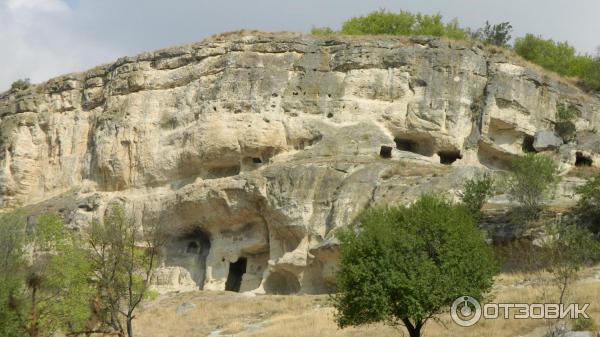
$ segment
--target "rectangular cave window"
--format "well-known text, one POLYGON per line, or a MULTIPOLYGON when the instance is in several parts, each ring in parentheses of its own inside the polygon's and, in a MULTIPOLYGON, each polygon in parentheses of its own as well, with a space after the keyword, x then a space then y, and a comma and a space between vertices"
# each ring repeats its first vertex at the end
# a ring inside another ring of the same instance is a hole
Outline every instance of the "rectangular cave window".
POLYGON ((380 151, 380 157, 387 159, 391 158, 392 156, 392 147, 388 146, 381 146, 380 151))
POLYGON ((246 272, 247 264, 247 259, 241 256, 236 262, 230 263, 228 276, 227 278, 225 290, 239 292, 241 287, 242 277, 246 272))
POLYGON ((575 166, 580 166, 578 167, 584 166, 588 166, 586 167, 592 166, 593 162, 593 161, 590 157, 583 155, 584 154, 580 152, 576 152, 576 157, 575 166))
POLYGON ((445 165, 449 165, 453 164, 456 160, 462 159, 462 157, 459 151, 441 151, 437 153, 440 158, 440 163, 445 165))

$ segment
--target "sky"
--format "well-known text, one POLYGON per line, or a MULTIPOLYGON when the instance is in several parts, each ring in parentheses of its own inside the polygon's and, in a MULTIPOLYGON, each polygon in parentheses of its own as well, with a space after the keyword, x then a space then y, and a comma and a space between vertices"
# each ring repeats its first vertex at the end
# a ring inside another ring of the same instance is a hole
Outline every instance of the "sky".
POLYGON ((180 44, 199 41, 213 34, 241 29, 257 29, 267 31, 287 31, 308 32, 312 26, 328 26, 338 29, 343 21, 349 17, 362 15, 377 9, 402 10, 431 14, 440 13, 447 20, 457 18, 463 27, 479 28, 488 20, 493 23, 508 21, 514 26, 513 37, 531 33, 562 41, 567 40, 581 52, 593 53, 600 44, 600 0, 362 0, 123 0, 0 0, 0 91, 6 90, 15 79, 29 78, 35 83, 69 72, 82 71, 100 64, 112 62, 119 57, 180 44))

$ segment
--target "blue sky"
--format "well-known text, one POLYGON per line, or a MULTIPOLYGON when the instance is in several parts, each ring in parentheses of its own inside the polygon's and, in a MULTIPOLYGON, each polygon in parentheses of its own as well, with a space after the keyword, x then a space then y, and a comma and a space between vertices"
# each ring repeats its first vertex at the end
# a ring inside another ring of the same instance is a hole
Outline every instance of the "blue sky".
POLYGON ((382 8, 396 11, 402 9, 417 12, 442 14, 446 19, 458 18, 463 26, 480 27, 487 20, 494 22, 510 21, 516 29, 514 35, 519 36, 529 32, 558 40, 567 40, 582 51, 592 54, 600 43, 600 0, 493 0, 254 0, 138 0, 0 0, 0 45, 4 46, 0 58, 0 91, 7 88, 14 79, 29 77, 36 83, 67 72, 84 70, 99 64, 110 62, 121 56, 200 40, 212 34, 245 28, 272 31, 309 31, 313 25, 338 28, 344 19, 382 8))

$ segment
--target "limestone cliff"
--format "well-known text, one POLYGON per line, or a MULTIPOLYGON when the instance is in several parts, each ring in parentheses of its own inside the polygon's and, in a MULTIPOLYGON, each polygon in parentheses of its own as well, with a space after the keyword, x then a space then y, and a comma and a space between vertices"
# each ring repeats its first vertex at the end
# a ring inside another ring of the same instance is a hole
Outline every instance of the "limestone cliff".
MULTIPOLYGON (((600 167, 600 98, 587 95, 573 86, 555 80, 505 53, 489 50, 481 46, 428 38, 346 38, 326 39, 290 34, 249 33, 215 37, 197 44, 144 53, 84 72, 59 77, 21 92, 0 94, 0 201, 5 208, 22 204, 39 209, 55 207, 66 215, 73 227, 85 226, 92 218, 100 218, 112 203, 122 203, 138 222, 164 221, 173 233, 163 265, 154 282, 161 289, 225 289, 278 293, 327 291, 335 282, 335 229, 348 224, 362 209, 374 204, 408 202, 424 191, 441 191, 455 196, 464 179, 480 171, 502 169, 511 157, 530 150, 547 151, 560 161, 563 173, 580 163, 600 167), (574 106, 579 116, 573 122, 577 132, 560 138, 555 132, 557 106, 574 106)), ((567 203, 578 178, 565 178, 555 202, 567 203)), ((500 195, 492 201, 501 206, 507 201, 500 195)))

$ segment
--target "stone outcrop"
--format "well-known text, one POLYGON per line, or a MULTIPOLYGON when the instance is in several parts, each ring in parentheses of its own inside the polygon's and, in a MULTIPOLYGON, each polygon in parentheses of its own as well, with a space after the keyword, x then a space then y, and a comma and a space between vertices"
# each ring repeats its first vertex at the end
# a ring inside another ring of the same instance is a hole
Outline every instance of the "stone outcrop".
MULTIPOLYGON (((465 43, 428 38, 319 38, 290 34, 249 33, 215 37, 197 44, 145 53, 80 73, 63 76, 18 92, 0 94, 0 201, 5 208, 23 205, 36 209, 56 209, 65 214, 74 228, 84 228, 92 219, 101 218, 111 204, 122 204, 139 225, 159 221, 168 225, 172 236, 161 268, 156 274, 154 284, 163 291, 204 288, 275 293, 324 292, 334 287, 336 253, 335 230, 351 222, 363 208, 378 204, 407 203, 423 192, 443 192, 455 197, 465 179, 483 171, 504 169, 510 159, 527 151, 545 150, 559 161, 564 174, 577 165, 600 167, 600 99, 537 71, 508 54, 465 43), (557 105, 569 103, 578 110, 573 138, 554 139, 557 105)), ((576 177, 564 180, 554 202, 564 204, 571 202, 572 190, 580 182, 576 177)), ((508 201, 501 195, 492 201, 501 207, 508 201)))

